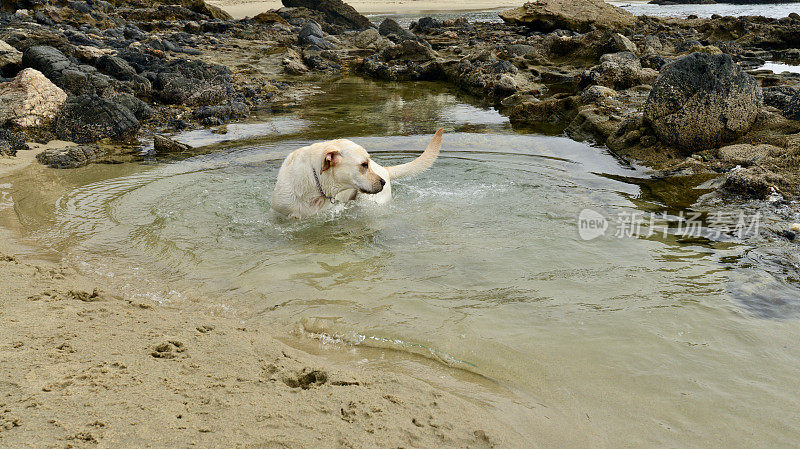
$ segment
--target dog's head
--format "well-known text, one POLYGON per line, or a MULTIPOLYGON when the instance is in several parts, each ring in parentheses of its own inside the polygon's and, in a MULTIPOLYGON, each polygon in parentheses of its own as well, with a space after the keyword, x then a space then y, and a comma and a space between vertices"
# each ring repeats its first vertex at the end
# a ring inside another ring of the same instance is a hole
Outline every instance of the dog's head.
POLYGON ((329 177, 335 181, 338 187, 343 189, 350 188, 355 189, 363 193, 374 194, 381 191, 386 181, 374 172, 371 167, 370 156, 364 148, 349 141, 336 141, 331 145, 325 148, 321 162, 320 173, 327 172, 329 177))

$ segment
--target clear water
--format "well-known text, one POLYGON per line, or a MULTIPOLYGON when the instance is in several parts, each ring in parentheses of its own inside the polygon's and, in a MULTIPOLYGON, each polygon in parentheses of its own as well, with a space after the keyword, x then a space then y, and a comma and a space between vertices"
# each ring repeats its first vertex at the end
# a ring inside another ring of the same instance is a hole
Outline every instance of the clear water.
POLYGON ((787 17, 791 12, 800 13, 800 3, 764 4, 741 5, 721 3, 713 4, 660 5, 650 4, 646 1, 608 1, 608 3, 621 7, 635 15, 645 15, 659 17, 674 17, 685 18, 690 15, 695 15, 704 19, 715 14, 722 16, 761 16, 773 18, 780 18, 787 17))
MULTIPOLYGON (((620 7, 637 16, 644 15, 658 17, 670 17, 685 18, 692 14, 705 19, 715 14, 722 16, 761 16, 773 18, 780 18, 787 17, 791 12, 800 13, 800 3, 762 4, 744 5, 728 4, 724 3, 710 4, 658 5, 639 0, 623 1, 612 0, 607 3, 620 7)), ((471 22, 486 22, 491 23, 502 22, 497 13, 509 8, 500 8, 495 10, 459 12, 446 11, 438 12, 430 12, 422 15, 436 18, 442 20, 450 20, 460 17, 465 17, 471 22)), ((411 22, 419 19, 420 14, 378 14, 367 16, 377 25, 385 18, 390 17, 397 21, 402 27, 407 28, 411 22)))
POLYGON ((521 393, 508 419, 525 426, 529 417, 543 410, 561 432, 592 436, 595 447, 792 447, 800 435, 800 353, 796 286, 771 274, 757 252, 736 240, 682 241, 674 237, 580 239, 575 218, 586 207, 610 217, 620 213, 668 209, 672 214, 693 202, 700 192, 677 190, 646 178, 644 170, 621 163, 605 151, 563 138, 515 131, 499 113, 468 101, 435 84, 398 85, 343 79, 328 86, 304 105, 303 111, 252 127, 277 131, 249 141, 217 144, 212 152, 169 163, 98 165, 61 172, 33 166, 23 176, 42 180, 34 186, 13 179, 7 180, 24 233, 82 268, 124 288, 128 295, 183 307, 197 307, 271 325, 288 339, 316 336, 338 348, 377 348, 409 359, 417 353, 453 370, 475 372, 521 393), (393 202, 385 206, 352 205, 299 223, 273 216, 268 201, 280 162, 289 152, 313 140, 349 136, 386 166, 407 161, 424 148, 434 128, 446 127, 442 155, 433 168, 416 178, 395 182, 393 202), (299 327, 305 336, 291 337, 299 327))
POLYGON ((786 72, 795 73, 800 73, 800 65, 796 65, 779 62, 770 61, 757 68, 759 70, 768 70, 772 72, 777 74, 786 72))

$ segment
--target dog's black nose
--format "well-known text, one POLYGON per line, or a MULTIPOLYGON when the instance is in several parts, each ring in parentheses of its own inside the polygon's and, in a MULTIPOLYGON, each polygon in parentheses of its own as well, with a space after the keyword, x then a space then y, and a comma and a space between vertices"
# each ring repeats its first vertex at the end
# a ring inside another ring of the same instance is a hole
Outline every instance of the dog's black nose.
POLYGON ((380 178, 380 182, 381 186, 385 186, 386 182, 383 178, 380 178))

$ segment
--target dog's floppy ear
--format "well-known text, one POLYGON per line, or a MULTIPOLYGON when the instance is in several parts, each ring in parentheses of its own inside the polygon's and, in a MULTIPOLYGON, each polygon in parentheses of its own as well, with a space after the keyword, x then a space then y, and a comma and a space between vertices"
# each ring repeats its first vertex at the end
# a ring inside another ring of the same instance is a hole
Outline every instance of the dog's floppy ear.
POLYGON ((338 164, 342 160, 342 156, 340 155, 339 150, 333 149, 328 149, 325 153, 323 158, 320 172, 323 172, 333 167, 338 164))

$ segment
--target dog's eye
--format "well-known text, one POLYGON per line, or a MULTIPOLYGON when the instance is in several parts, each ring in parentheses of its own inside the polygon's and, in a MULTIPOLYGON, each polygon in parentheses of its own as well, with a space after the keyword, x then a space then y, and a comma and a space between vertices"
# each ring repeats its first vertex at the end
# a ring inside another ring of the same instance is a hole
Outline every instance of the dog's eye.
POLYGON ((361 166, 365 168, 367 168, 369 164, 368 165, 368 161, 367 163, 366 161, 362 163, 361 166))

